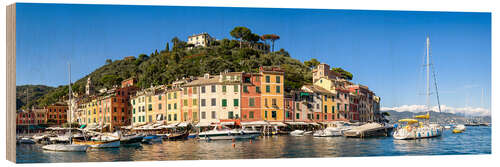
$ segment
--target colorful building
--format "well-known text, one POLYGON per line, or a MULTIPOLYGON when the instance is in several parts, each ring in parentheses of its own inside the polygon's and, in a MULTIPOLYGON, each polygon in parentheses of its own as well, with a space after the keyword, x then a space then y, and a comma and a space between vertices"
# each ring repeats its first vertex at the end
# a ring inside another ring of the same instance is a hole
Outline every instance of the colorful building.
POLYGON ((47 124, 52 125, 62 125, 62 124, 67 122, 67 113, 68 107, 67 103, 61 102, 57 102, 44 108, 47 112, 47 124))
POLYGON ((284 113, 284 71, 277 67, 260 67, 259 70, 261 77, 262 82, 261 83, 262 87, 261 100, 261 112, 263 120, 274 122, 280 121, 283 122, 285 114, 284 113))
POLYGON ((261 84, 261 80, 262 76, 258 73, 242 73, 242 83, 241 88, 242 86, 241 95, 241 121, 246 122, 258 121, 262 120, 263 113, 261 113, 261 105, 262 107, 261 98, 262 88, 261 84))
POLYGON ((166 105, 167 113, 167 122, 168 124, 173 123, 180 123, 181 121, 181 95, 182 91, 180 88, 176 87, 169 89, 166 90, 167 102, 166 101, 167 107, 166 105))

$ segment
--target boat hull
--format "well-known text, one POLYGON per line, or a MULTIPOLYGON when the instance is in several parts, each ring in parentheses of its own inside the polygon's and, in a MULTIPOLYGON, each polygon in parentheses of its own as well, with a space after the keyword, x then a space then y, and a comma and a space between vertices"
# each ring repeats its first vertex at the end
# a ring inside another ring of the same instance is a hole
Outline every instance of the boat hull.
POLYGON ((61 144, 50 144, 52 145, 48 145, 42 146, 43 151, 44 150, 52 151, 69 152, 83 152, 87 151, 87 150, 89 146, 85 145, 81 145, 73 144, 69 145, 61 144))
POLYGON ((116 148, 120 146, 120 140, 108 141, 87 141, 77 140, 73 140, 73 143, 79 145, 87 145, 93 148, 116 148))
POLYGON ((234 140, 241 139, 252 139, 257 137, 260 136, 260 133, 256 133, 238 134, 226 134, 228 133, 222 134, 202 134, 198 135, 199 139, 204 140, 229 140, 236 139, 234 140))
POLYGON ((405 128, 400 128, 395 131, 393 135, 393 138, 399 140, 412 140, 417 139, 430 138, 437 137, 441 136, 442 132, 442 130, 438 128, 426 129, 421 129, 409 130, 405 128))

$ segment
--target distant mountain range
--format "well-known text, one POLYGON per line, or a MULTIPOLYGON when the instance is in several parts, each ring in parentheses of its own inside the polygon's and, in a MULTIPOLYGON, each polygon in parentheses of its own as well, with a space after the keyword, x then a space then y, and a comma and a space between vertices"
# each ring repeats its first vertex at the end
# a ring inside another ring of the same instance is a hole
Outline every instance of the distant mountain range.
MULTIPOLYGON (((454 123, 452 122, 460 123, 464 123, 468 120, 471 121, 473 120, 479 122, 491 122, 491 116, 483 116, 469 117, 465 117, 461 114, 457 114, 442 112, 441 113, 432 111, 430 113, 430 121, 432 122, 445 123, 454 123)), ((428 112, 408 112, 410 111, 399 112, 392 110, 387 110, 385 111, 380 111, 383 112, 387 112, 391 115, 387 117, 391 123, 395 122, 401 119, 408 118, 413 118, 417 115, 423 115, 427 113, 428 112)))

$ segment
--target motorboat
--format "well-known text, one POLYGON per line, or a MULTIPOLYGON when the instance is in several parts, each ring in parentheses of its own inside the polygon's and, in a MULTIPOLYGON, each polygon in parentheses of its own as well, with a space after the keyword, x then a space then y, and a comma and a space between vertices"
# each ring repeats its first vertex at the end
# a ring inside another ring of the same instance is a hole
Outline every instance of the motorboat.
POLYGON ((313 135, 315 137, 329 137, 342 136, 343 134, 343 133, 342 129, 334 127, 327 127, 329 128, 324 128, 326 129, 316 131, 313 135))
POLYGON ((120 141, 119 139, 111 140, 84 140, 74 139, 72 140, 73 144, 82 145, 86 145, 92 148, 116 148, 120 146, 120 141))
POLYGON ((120 143, 121 145, 132 144, 138 143, 142 142, 142 141, 144 137, 144 136, 137 134, 133 135, 129 135, 121 136, 120 139, 120 143))
POLYGON ((465 125, 461 124, 460 124, 456 126, 455 127, 452 131, 454 133, 461 133, 465 131, 466 129, 465 125))
POLYGON ((304 136, 305 132, 306 131, 300 130, 295 130, 289 133, 291 134, 289 135, 294 136, 304 136))
POLYGON ((443 127, 445 128, 443 129, 451 129, 451 126, 447 125, 443 127))
POLYGON ((17 143, 22 144, 35 144, 35 141, 30 138, 26 137, 21 137, 23 138, 18 139, 17 143))
POLYGON ((219 125, 221 126, 216 126, 211 130, 199 133, 198 136, 200 140, 223 140, 242 139, 252 139, 257 137, 260 136, 260 132, 255 130, 243 129, 231 129, 225 126, 219 125))

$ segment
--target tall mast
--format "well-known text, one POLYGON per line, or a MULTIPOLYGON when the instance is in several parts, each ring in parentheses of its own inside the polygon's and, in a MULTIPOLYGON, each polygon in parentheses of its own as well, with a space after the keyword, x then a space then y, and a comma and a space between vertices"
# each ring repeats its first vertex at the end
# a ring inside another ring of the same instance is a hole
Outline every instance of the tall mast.
POLYGON ((427 36, 426 41, 426 71, 427 69, 426 74, 426 107, 428 112, 430 108, 430 85, 429 74, 430 70, 429 69, 430 65, 429 56, 430 58, 429 53, 430 41, 429 36, 427 36))
MULTIPOLYGON (((69 129, 70 135, 71 136, 72 132, 71 134, 72 122, 72 117, 71 117, 73 112, 72 111, 72 96, 71 75, 71 66, 69 62, 68 61, 69 81, 69 101, 68 99, 69 105, 68 104, 69 108, 69 120, 68 122, 70 126, 69 125, 70 131, 69 129)), ((71 140, 70 141, 71 143, 71 140)))

